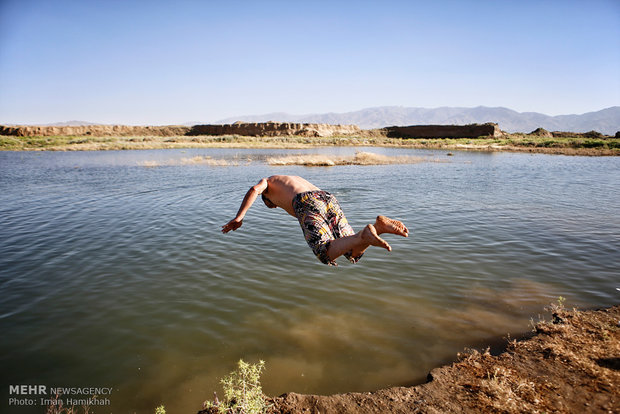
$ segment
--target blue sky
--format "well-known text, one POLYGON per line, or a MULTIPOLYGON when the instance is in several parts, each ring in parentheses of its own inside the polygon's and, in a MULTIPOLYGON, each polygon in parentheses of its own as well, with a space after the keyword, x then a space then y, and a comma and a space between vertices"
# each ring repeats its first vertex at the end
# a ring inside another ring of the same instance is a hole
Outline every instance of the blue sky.
POLYGON ((551 115, 589 112, 620 104, 620 0, 458 1, 154 1, 70 1, 0 0, 0 123, 45 123, 72 120, 128 124, 174 124, 195 121, 210 122, 230 116, 283 112, 297 114, 352 111, 368 107, 392 105, 414 107, 467 106, 504 106, 521 112, 534 111, 551 115))

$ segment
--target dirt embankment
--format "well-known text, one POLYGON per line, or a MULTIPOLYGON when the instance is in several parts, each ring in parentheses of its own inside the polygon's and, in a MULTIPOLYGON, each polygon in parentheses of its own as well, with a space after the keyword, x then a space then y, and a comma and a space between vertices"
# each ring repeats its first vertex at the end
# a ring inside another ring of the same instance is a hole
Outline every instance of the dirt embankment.
POLYGON ((501 137, 503 134, 498 125, 494 123, 487 123, 483 124, 453 125, 427 125, 397 126, 387 127, 382 129, 385 133, 387 137, 396 138, 475 138, 483 136, 494 137, 501 137))
POLYGON ((255 136, 294 136, 317 137, 330 137, 336 135, 358 135, 362 133, 361 129, 355 125, 306 124, 302 123, 281 123, 277 122, 255 123, 246 123, 238 122, 233 124, 217 125, 196 125, 191 128, 187 135, 232 135, 255 136))
POLYGON ((267 136, 267 137, 282 136, 329 137, 336 135, 345 135, 361 134, 362 130, 354 125, 305 124, 299 123, 280 123, 276 122, 256 123, 245 123, 239 122, 234 124, 218 125, 196 125, 192 127, 182 126, 134 126, 112 125, 66 126, 0 126, 0 135, 21 136, 58 136, 62 135, 69 136, 183 136, 216 135, 267 136))
POLYGON ((355 125, 341 125, 279 122, 249 123, 238 122, 233 124, 216 125, 172 126, 134 126, 112 125, 64 126, 0 126, 0 135, 28 137, 33 136, 185 136, 216 136, 233 135, 262 137, 295 136, 307 137, 360 136, 379 136, 395 138, 476 138, 482 136, 497 137, 503 135, 497 124, 443 125, 394 126, 375 130, 363 130, 355 125))
POLYGON ((68 126, 0 126, 0 150, 20 151, 25 150, 118 150, 223 147, 303 148, 317 146, 356 146, 360 145, 452 150, 497 151, 510 151, 573 155, 608 156, 620 155, 620 140, 596 132, 580 133, 550 132, 540 128, 528 134, 508 134, 500 131, 497 125, 492 123, 455 126, 436 125, 397 127, 369 130, 362 130, 354 125, 309 124, 268 122, 264 123, 238 123, 225 125, 163 126, 132 126, 110 125, 68 126))
POLYGON ((620 413, 620 305, 607 309, 592 311, 576 311, 553 307, 553 321, 537 323, 535 335, 527 340, 509 342, 507 351, 497 356, 473 351, 460 357, 458 362, 431 371, 425 384, 412 387, 396 387, 369 393, 353 393, 325 396, 290 393, 269 400, 271 413, 471 413, 485 412, 506 413, 542 413, 546 412, 573 413, 620 413))
POLYGON ((17 136, 27 137, 32 136, 57 136, 61 135, 70 136, 176 136, 188 134, 190 128, 185 126, 135 126, 113 125, 89 125, 87 126, 0 126, 0 135, 17 136))
POLYGON ((570 132, 564 131, 548 131, 543 128, 538 128, 526 135, 539 137, 550 138, 587 138, 594 139, 609 138, 609 137, 596 131, 591 131, 583 133, 570 132))
MULTIPOLYGON (((223 136, 230 135, 260 137, 281 137, 285 136, 318 137, 351 136, 424 139, 451 138, 477 138, 481 137, 500 138, 509 135, 502 131, 496 123, 457 125, 424 125, 394 126, 364 131, 355 125, 344 125, 274 122, 252 123, 237 122, 233 124, 214 124, 187 126, 174 125, 160 126, 91 125, 81 126, 32 126, 24 125, 10 126, 0 125, 0 135, 21 137, 78 136, 106 137, 110 136, 125 137, 134 137, 213 136, 223 136)), ((521 135, 550 138, 609 138, 595 131, 580 133, 556 131, 552 132, 539 128, 530 133, 521 135)))

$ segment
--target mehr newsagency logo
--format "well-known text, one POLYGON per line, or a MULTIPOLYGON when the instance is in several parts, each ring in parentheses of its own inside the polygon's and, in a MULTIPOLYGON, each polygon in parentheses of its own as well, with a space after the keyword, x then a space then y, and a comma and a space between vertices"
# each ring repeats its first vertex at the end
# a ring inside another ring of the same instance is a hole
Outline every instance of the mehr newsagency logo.
POLYGON ((9 385, 9 393, 8 406, 44 406, 48 407, 53 406, 71 407, 86 406, 90 407, 95 406, 109 406, 111 402, 109 398, 112 392, 112 387, 49 387, 45 385, 9 385))

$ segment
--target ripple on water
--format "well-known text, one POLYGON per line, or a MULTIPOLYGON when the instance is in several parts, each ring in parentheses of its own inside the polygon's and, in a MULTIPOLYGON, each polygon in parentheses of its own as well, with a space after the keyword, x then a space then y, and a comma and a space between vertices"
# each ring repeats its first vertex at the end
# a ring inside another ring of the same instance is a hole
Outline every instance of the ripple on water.
MULTIPOLYGON (((620 222, 615 211, 620 199, 615 188, 619 179, 618 159, 462 153, 455 162, 359 167, 314 168, 295 166, 266 166, 265 159, 292 153, 279 150, 203 150, 90 153, 44 153, 37 156, 0 153, 0 294, 1 361, 7 383, 58 383, 69 377, 77 384, 115 385, 115 411, 152 411, 153 400, 161 401, 173 411, 196 410, 239 358, 268 361, 263 383, 266 393, 362 391, 412 382, 463 349, 494 337, 528 330, 529 319, 562 295, 571 306, 605 306, 617 302, 616 285, 620 246, 620 222), (233 217, 248 187, 270 174, 299 174, 336 195, 352 225, 359 229, 380 213, 403 220, 413 233, 408 240, 387 234, 393 252, 370 248, 359 264, 329 268, 320 264, 305 243, 296 219, 258 204, 249 211, 240 230, 223 236, 220 227, 233 217), (218 159, 251 161, 234 166, 187 165, 169 160, 207 156, 218 159), (156 160, 162 167, 146 168, 138 163, 156 160)), ((352 155, 356 149, 324 149, 292 152, 352 155)), ((412 150, 372 149, 390 156, 421 154, 412 150)))

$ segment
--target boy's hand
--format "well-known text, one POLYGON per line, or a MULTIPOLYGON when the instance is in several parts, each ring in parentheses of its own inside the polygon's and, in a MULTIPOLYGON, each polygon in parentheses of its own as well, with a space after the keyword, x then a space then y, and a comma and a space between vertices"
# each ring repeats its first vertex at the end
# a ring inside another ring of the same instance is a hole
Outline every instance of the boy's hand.
POLYGON ((229 221, 226 225, 222 226, 222 233, 227 233, 232 230, 233 231, 237 229, 242 226, 243 219, 239 219, 235 218, 233 220, 229 221))

